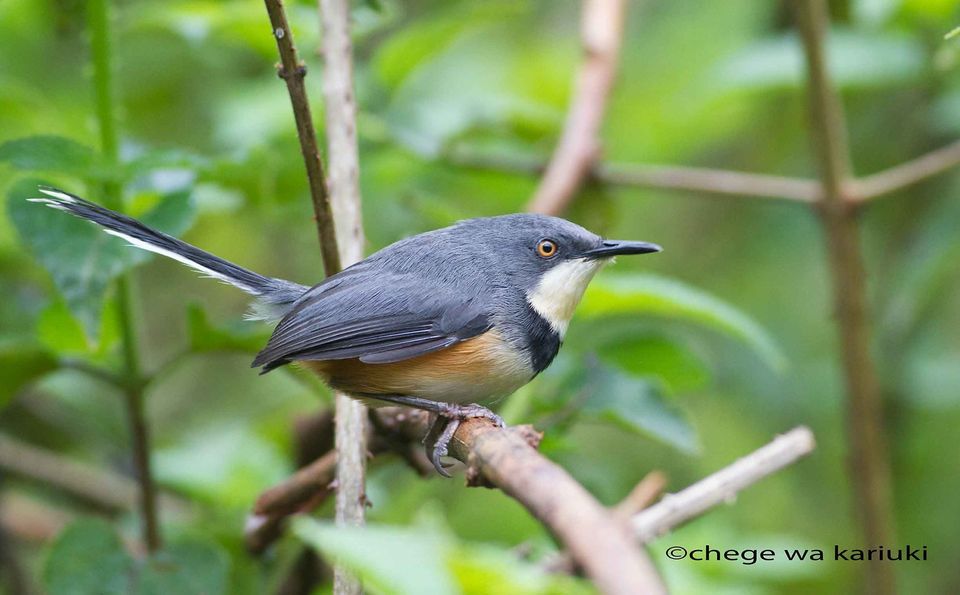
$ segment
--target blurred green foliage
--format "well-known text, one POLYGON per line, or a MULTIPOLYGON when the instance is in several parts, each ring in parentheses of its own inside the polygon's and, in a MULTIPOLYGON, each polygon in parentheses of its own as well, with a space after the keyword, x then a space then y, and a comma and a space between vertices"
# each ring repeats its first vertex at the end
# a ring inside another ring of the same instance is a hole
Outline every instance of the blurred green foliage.
MULTIPOLYGON (((377 460, 369 470, 370 530, 343 532, 305 520, 262 561, 243 552, 242 519, 259 492, 293 470, 291 421, 327 403, 325 391, 292 369, 260 377, 247 364, 270 329, 243 320, 245 296, 195 277, 174 262, 152 259, 82 222, 26 202, 41 181, 96 199, 102 182, 122 183, 126 212, 254 270, 307 283, 319 281, 321 266, 288 98, 274 71, 275 49, 262 5, 235 1, 117 2, 114 53, 122 139, 120 165, 106 166, 98 152, 83 2, 64 0, 10 0, 0 4, 0 193, 6 197, 0 233, 0 431, 93 464, 129 472, 129 440, 116 388, 63 364, 66 359, 115 369, 120 361, 113 280, 133 270, 144 367, 151 373, 147 403, 158 482, 196 508, 162 516, 168 548, 150 559, 131 557, 121 543, 138 535, 133 513, 78 521, 51 544, 17 543, 17 555, 35 584, 51 592, 258 593, 276 590, 305 541, 357 569, 375 592, 414 593, 424 584, 439 592, 575 593, 591 589, 580 581, 544 576, 509 550, 524 542, 539 555, 554 548, 549 536, 518 504, 494 491, 465 489, 458 481, 422 480, 396 459, 377 460)), ((815 457, 746 491, 736 502, 653 544, 652 555, 678 593, 845 593, 854 590, 860 568, 848 563, 706 564, 668 561, 660 554, 669 544, 746 547, 859 545, 845 464, 844 405, 822 238, 812 215, 800 206, 590 184, 580 195, 569 217, 607 236, 657 241, 667 248, 663 255, 620 262, 592 285, 554 366, 500 407, 509 422, 533 422, 546 432, 543 449, 607 504, 617 502, 649 469, 663 469, 675 491, 802 422, 819 436, 815 457)), ((355 3, 354 22, 365 225, 370 250, 459 219, 521 210, 536 185, 533 177, 456 165, 453 152, 523 159, 546 157, 557 140, 579 56, 577 2, 381 0, 355 3)), ((679 163, 812 177, 800 50, 783 2, 761 1, 650 0, 631 4, 618 83, 603 130, 605 158, 620 162, 679 163)), ((960 510, 949 504, 960 491, 960 460, 943 454, 960 421, 960 302, 957 298, 960 209, 957 175, 950 173, 870 205, 863 217, 876 339, 890 423, 900 541, 930 547, 931 561, 896 566, 905 592, 955 592, 960 510)), ((956 0, 853 0, 831 2, 830 69, 844 95, 856 171, 864 174, 897 164, 948 141, 960 131, 960 42, 942 39, 960 20, 956 0)), ((322 123, 316 6, 301 0, 288 5, 297 44, 311 69, 307 81, 318 125, 322 123)), ((0 468, 0 493, 24 493, 85 518, 103 513, 0 468)))

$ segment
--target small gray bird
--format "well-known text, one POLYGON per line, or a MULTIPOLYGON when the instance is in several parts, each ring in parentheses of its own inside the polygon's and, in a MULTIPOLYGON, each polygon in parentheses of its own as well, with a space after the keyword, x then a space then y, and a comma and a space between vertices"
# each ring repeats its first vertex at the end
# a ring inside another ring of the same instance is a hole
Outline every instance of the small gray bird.
POLYGON ((462 419, 485 417, 502 426, 502 418, 478 404, 511 394, 546 368, 557 354, 572 315, 593 275, 617 255, 659 252, 661 247, 651 243, 606 240, 567 220, 540 215, 520 214, 474 219, 398 241, 312 287, 259 275, 146 226, 138 221, 59 190, 41 186, 45 198, 30 199, 93 222, 136 247, 167 256, 201 272, 235 286, 255 297, 252 318, 279 322, 266 346, 252 363, 264 373, 294 361, 313 371, 333 388, 372 405, 397 404, 436 413, 435 442, 427 445, 427 454, 440 474, 448 476, 440 460, 462 419))

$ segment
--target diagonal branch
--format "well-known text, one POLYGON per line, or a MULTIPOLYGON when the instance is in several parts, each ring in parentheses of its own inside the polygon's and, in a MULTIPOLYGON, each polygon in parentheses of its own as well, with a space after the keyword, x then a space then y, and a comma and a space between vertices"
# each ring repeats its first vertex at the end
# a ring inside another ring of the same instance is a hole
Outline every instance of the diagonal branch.
POLYGON ((658 503, 634 515, 631 522, 632 528, 640 543, 647 543, 719 504, 730 501, 738 492, 811 453, 815 447, 814 436, 808 428, 800 426, 776 438, 771 442, 727 467, 701 480, 678 493, 664 496, 658 503))
POLYGON ((265 5, 269 16, 281 61, 278 67, 278 74, 286 83, 294 114, 299 142, 306 169, 324 266, 327 275, 336 274, 341 268, 340 252, 337 247, 336 230, 314 126, 304 83, 306 66, 299 58, 281 0, 265 0, 265 5))
POLYGON ((614 82, 619 58, 626 7, 626 0, 583 0, 581 35, 584 58, 577 80, 574 96, 569 109, 560 141, 527 211, 555 215, 564 211, 589 173, 600 152, 599 131, 614 82))
POLYGON ((960 140, 947 145, 912 160, 871 175, 857 179, 850 184, 850 199, 859 204, 881 196, 890 194, 909 186, 945 172, 960 164, 960 140))

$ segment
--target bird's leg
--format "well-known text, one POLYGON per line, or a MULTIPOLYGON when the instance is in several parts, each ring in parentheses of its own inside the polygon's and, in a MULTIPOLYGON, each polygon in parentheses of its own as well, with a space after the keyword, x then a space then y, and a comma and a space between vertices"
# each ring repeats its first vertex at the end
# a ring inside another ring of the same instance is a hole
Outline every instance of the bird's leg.
POLYGON ((477 404, 462 405, 435 401, 416 397, 396 395, 369 395, 369 397, 403 406, 424 410, 435 413, 437 417, 424 439, 426 453, 438 472, 443 476, 450 477, 441 462, 441 457, 447 456, 449 444, 462 421, 473 418, 483 418, 491 420, 496 426, 501 427, 505 425, 503 420, 500 416, 486 408, 477 404))

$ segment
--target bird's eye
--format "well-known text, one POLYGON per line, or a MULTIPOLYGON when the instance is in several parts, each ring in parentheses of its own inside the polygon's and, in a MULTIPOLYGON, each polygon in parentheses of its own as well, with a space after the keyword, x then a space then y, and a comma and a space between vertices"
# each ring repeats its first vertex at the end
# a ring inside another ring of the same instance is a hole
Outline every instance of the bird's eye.
POLYGON ((544 239, 539 241, 536 248, 538 255, 544 258, 551 258, 558 252, 558 245, 553 241, 548 239, 544 239))

